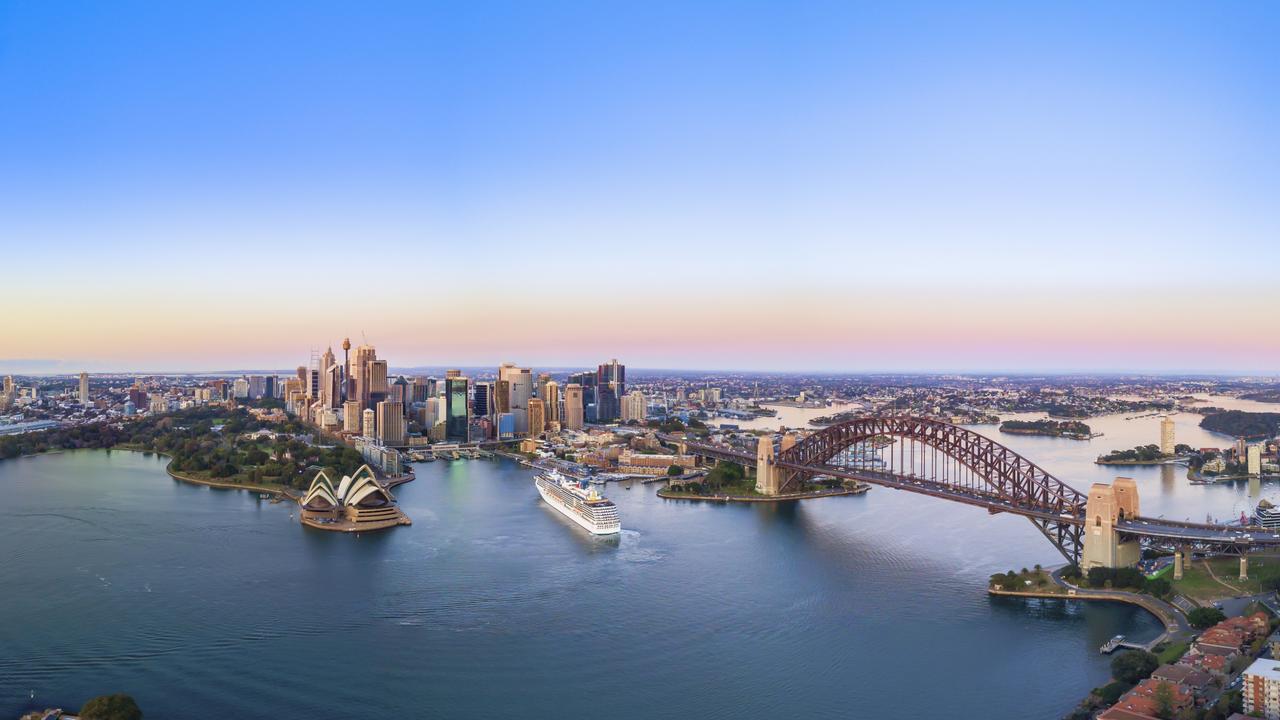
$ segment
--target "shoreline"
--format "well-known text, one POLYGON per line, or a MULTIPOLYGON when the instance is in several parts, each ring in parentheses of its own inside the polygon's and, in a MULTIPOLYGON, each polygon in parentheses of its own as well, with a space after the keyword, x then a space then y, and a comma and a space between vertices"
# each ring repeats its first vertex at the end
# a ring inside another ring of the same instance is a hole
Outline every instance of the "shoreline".
POLYGON ((720 495, 700 495, 680 493, 672 493, 666 488, 662 488, 657 491, 657 496, 669 500, 689 500, 715 502, 734 502, 765 503, 855 495, 864 494, 870 490, 870 485, 862 485, 855 488, 841 488, 828 490, 786 494, 774 496, 720 495))
POLYGON ((1003 597, 1091 601, 1096 602, 1116 602, 1133 605, 1141 608, 1161 622, 1164 630, 1158 637, 1146 644, 1152 646, 1171 640, 1180 630, 1180 623, 1178 619, 1170 616, 1160 606, 1136 593, 1106 594, 1094 592, 1084 589, 1077 589, 1069 586, 1062 592, 1027 590, 1007 590, 988 587, 987 592, 990 596, 1003 597))

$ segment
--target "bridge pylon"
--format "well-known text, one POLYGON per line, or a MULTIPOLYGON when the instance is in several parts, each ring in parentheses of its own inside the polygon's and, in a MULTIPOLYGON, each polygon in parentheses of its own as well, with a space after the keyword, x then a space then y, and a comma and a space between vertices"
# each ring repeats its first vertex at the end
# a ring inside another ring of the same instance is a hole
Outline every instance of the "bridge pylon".
POLYGON ((1139 507, 1136 483, 1130 478, 1117 478, 1113 484, 1093 483, 1086 502, 1085 528, 1080 566, 1085 571, 1094 567, 1121 568, 1136 565, 1141 558, 1141 543, 1135 539, 1123 539, 1114 526, 1121 520, 1138 516, 1139 507))
POLYGON ((777 495, 780 487, 779 476, 781 469, 775 466, 775 456, 772 436, 764 435, 759 438, 757 450, 756 479, 755 490, 764 495, 777 495))

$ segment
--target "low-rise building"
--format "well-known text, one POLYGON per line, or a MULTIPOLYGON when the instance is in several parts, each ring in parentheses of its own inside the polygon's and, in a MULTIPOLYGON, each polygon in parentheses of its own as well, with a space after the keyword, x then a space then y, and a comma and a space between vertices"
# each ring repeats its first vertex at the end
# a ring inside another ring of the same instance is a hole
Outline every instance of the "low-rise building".
POLYGON ((1170 708, 1174 714, 1194 704, 1194 699, 1190 691, 1181 685, 1163 680, 1149 678, 1144 680, 1118 700, 1113 706, 1097 716, 1099 720, 1159 720, 1161 716, 1158 694, 1167 691, 1169 695, 1170 708))

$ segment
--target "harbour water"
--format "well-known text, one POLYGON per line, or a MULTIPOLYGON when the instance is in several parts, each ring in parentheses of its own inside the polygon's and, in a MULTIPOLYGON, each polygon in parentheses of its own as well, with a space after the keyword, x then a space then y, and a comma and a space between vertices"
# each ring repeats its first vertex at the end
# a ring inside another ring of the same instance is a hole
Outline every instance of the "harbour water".
MULTIPOLYGON (((288 504, 270 505, 253 494, 180 484, 163 473, 163 460, 127 452, 80 451, 0 463, 0 609, 0 718, 55 704, 74 707, 96 693, 129 692, 151 717, 552 717, 601 713, 617 718, 934 717, 1057 718, 1109 675, 1097 646, 1118 633, 1140 641, 1158 634, 1158 623, 1143 611, 1123 605, 989 599, 984 590, 990 573, 1062 560, 1026 520, 884 489, 857 496, 776 505, 726 505, 660 500, 653 486, 609 484, 606 492, 621 508, 622 537, 595 539, 540 502, 528 470, 503 460, 441 461, 416 466, 417 480, 396 490, 414 525, 357 537, 302 529, 288 504)), ((1245 486, 1189 486, 1182 468, 1103 468, 1091 461, 1105 450, 1156 441, 1158 419, 1127 420, 1119 416, 1088 421, 1105 436, 1089 442, 991 433, 1077 488, 1121 474, 1138 478, 1144 513, 1174 517, 1228 516, 1249 500, 1245 486)), ((1196 415, 1177 416, 1180 443, 1225 446, 1231 440, 1199 431, 1196 415)))

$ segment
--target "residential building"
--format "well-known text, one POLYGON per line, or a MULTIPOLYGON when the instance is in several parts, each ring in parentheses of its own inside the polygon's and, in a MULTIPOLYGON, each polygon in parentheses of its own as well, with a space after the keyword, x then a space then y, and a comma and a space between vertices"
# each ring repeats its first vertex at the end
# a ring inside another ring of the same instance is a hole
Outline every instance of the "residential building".
POLYGON ((622 401, 621 418, 622 422, 626 422, 635 421, 642 424, 645 421, 647 413, 647 401, 645 395, 638 390, 633 390, 626 395, 622 401))
POLYGON ((1280 720, 1280 661, 1273 659, 1257 659, 1243 672, 1242 699, 1244 712, 1248 715, 1258 716, 1271 720, 1280 720))
MULTIPOLYGON (((86 406, 90 404, 89 389, 89 377, 87 372, 81 372, 79 376, 79 399, 81 403, 86 406)), ((12 385, 11 379, 8 384, 12 385)))
POLYGON ((1162 417, 1160 425, 1160 450, 1163 455, 1170 456, 1174 455, 1176 446, 1175 441, 1175 424, 1172 418, 1166 415, 1162 417))

